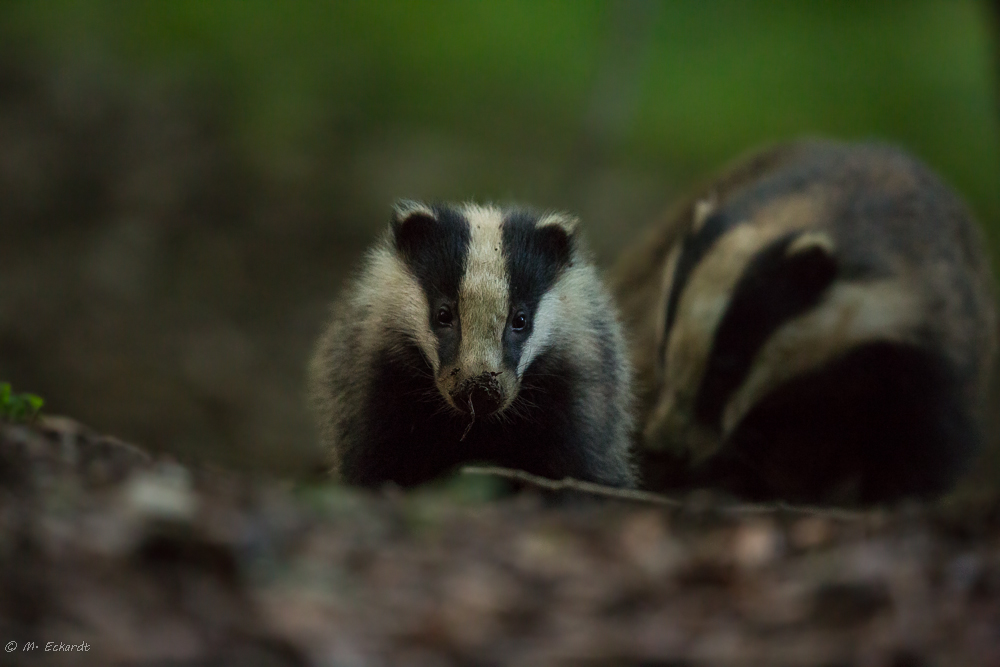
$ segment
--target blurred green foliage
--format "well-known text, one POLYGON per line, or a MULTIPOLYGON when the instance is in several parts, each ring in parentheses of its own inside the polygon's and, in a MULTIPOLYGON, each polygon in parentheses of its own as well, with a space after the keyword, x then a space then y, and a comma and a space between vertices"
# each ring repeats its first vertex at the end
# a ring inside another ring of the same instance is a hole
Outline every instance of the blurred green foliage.
POLYGON ((31 421, 36 418, 45 401, 39 396, 27 393, 17 394, 13 393, 11 385, 6 382, 0 382, 0 421, 17 422, 31 421))
POLYGON ((603 133, 603 159, 664 169, 683 184, 757 144, 804 134, 886 139, 909 148, 940 171, 967 196, 1000 242, 1000 134, 992 25, 988 3, 969 0, 852 1, 830 2, 715 0, 704 2, 600 2, 593 0, 423 0, 376 2, 267 2, 263 0, 175 0, 171 1, 51 0, 47 2, 10 2, 1 16, 8 27, 36 39, 54 53, 113 58, 152 76, 200 76, 219 83, 237 104, 232 126, 240 142, 262 163, 277 162, 316 141, 362 142, 391 128, 422 128, 462 136, 500 154, 557 155, 570 164, 586 133, 603 133), (601 77, 610 80, 611 112, 603 113, 601 77))

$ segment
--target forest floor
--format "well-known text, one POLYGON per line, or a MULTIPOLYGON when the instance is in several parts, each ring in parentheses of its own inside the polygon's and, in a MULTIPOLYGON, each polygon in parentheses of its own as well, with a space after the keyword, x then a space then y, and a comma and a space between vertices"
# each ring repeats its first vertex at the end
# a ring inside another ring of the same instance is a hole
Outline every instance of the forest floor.
POLYGON ((31 425, 0 425, 0 640, 4 665, 559 665, 1000 665, 1000 515, 995 497, 934 505, 863 511, 727 504, 698 493, 681 501, 611 500, 578 493, 571 498, 531 490, 498 497, 494 478, 468 473, 432 489, 367 493, 320 481, 296 482, 178 464, 58 417, 31 425))

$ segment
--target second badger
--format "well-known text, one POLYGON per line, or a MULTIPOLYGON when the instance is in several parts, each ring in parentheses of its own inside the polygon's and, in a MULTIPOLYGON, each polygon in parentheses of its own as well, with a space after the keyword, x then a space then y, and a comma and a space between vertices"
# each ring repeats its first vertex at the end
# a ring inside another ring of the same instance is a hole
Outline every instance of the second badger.
POLYGON ((388 230, 367 257, 360 274, 334 305, 333 320, 321 339, 311 367, 312 396, 324 440, 332 450, 340 476, 348 483, 372 486, 389 481, 406 486, 422 483, 465 462, 485 461, 559 479, 566 476, 620 486, 634 484, 628 445, 632 427, 631 373, 616 311, 579 239, 574 217, 476 205, 431 206, 404 201, 396 209, 388 230))
POLYGON ((639 374, 646 482, 656 488, 678 483, 718 485, 746 496, 871 501, 931 495, 947 490, 983 439, 983 409, 996 346, 996 311, 992 279, 978 227, 961 200, 926 167, 897 149, 882 145, 803 141, 760 151, 736 164, 681 203, 654 232, 621 260, 616 281, 623 309, 634 336, 634 358, 639 374))

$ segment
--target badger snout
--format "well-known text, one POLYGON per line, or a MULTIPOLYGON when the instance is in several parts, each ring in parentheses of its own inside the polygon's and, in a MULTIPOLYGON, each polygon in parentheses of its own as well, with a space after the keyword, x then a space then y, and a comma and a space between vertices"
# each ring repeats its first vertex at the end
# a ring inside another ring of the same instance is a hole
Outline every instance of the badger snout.
POLYGON ((461 410, 468 414, 474 413, 477 417, 484 417, 493 414, 503 406, 505 398, 503 388, 497 377, 499 373, 485 372, 464 381, 451 394, 454 404, 461 410))

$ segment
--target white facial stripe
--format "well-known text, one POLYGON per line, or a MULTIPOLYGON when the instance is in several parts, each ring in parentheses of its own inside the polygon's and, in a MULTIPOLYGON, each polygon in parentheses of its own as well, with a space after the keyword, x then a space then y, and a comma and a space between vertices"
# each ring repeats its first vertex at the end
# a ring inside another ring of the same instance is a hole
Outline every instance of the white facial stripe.
POLYGON ((596 292, 593 287, 599 281, 593 268, 587 265, 575 264, 564 270, 555 283, 543 296, 535 311, 531 334, 522 351, 517 370, 518 378, 522 377, 532 362, 541 354, 555 345, 558 339, 571 341, 577 358, 597 358, 600 354, 599 340, 592 334, 592 323, 597 318, 606 317, 614 310, 600 292, 596 292), (588 295, 587 299, 581 300, 578 295, 588 295))
MULTIPOLYGON (((664 265, 658 311, 655 321, 657 351, 663 346, 666 326, 666 315, 668 303, 673 286, 676 269, 683 247, 683 241, 677 241, 670 252, 664 265)), ((664 368, 657 363, 656 372, 657 381, 662 381, 664 368)))
POLYGON ((889 280, 872 284, 839 283, 832 286, 823 301, 814 309, 790 321, 773 334, 756 356, 746 380, 734 394, 724 410, 722 423, 724 436, 730 434, 758 401, 788 380, 818 368, 859 344, 877 341, 906 341, 912 339, 912 333, 921 320, 920 300, 902 281, 889 280))
POLYGON ((464 377, 470 377, 485 372, 500 372, 503 361, 502 338, 507 319, 509 305, 507 269, 502 246, 502 212, 497 208, 466 205, 461 209, 470 226, 470 241, 465 269, 459 291, 459 306, 462 335, 458 363, 464 377))
MULTIPOLYGON (((574 267, 568 267, 559 276, 556 281, 542 297, 537 306, 533 317, 531 333, 522 350, 517 369, 517 375, 520 379, 534 360, 553 345, 557 336, 566 334, 566 329, 573 329, 573 324, 583 314, 567 312, 566 304, 573 300, 568 298, 569 291, 587 289, 581 282, 584 278, 582 272, 574 267)), ((578 218, 561 212, 551 212, 543 215, 535 225, 540 228, 547 226, 558 226, 571 235, 579 224, 578 218)), ((586 336, 580 336, 579 340, 585 340, 586 336)))
POLYGON ((430 329, 427 312, 429 307, 426 296, 418 281, 395 253, 385 248, 374 251, 370 258, 370 270, 365 272, 365 278, 353 295, 354 305, 363 311, 375 307, 379 309, 367 322, 370 331, 364 340, 375 341, 382 339, 381 330, 404 327, 399 333, 413 338, 430 363, 435 374, 439 371, 440 365, 436 337, 430 329))
POLYGON ((781 230, 765 229, 748 224, 738 226, 718 240, 713 249, 693 271, 678 303, 677 315, 670 333, 666 356, 665 387, 688 395, 692 400, 697 390, 710 353, 715 332, 729 305, 733 289, 740 278, 746 266, 759 250, 780 234, 781 230))
POLYGON ((711 351, 715 333, 730 303, 733 290, 750 261, 765 246, 787 233, 807 227, 817 219, 822 203, 817 197, 804 194, 781 199, 757 211, 753 220, 736 226, 720 237, 693 271, 681 295, 674 324, 668 334, 663 387, 655 413, 661 418, 678 424, 692 420, 693 406, 711 351))
POLYGON ((562 300, 561 279, 551 290, 544 294, 536 309, 533 320, 531 333, 522 350, 517 369, 517 377, 521 378, 528 367, 539 355, 549 348, 554 340, 556 332, 556 325, 563 317, 559 311, 562 300))

